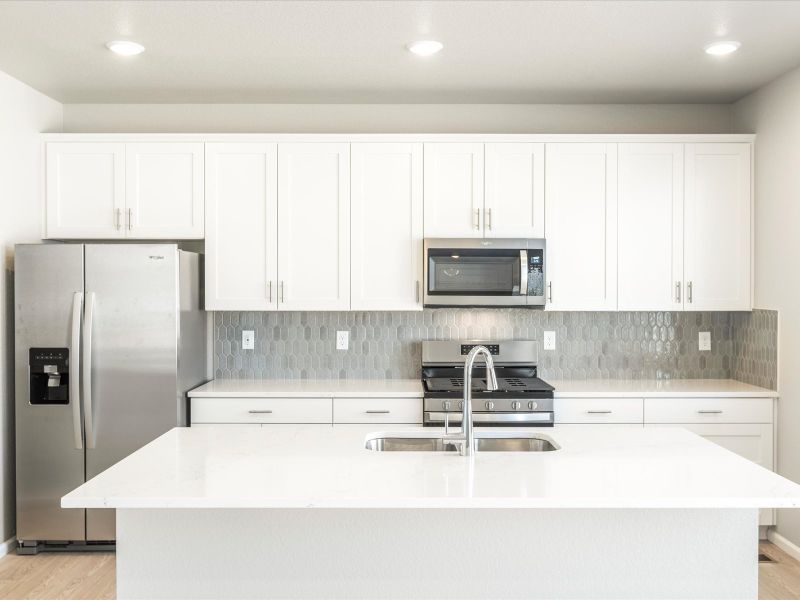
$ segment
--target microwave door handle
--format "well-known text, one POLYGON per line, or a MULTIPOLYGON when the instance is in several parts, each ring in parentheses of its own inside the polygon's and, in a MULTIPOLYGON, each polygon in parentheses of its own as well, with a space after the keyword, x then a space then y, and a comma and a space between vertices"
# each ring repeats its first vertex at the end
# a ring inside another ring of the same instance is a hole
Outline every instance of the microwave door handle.
POLYGON ((528 288, 528 255, 527 250, 520 250, 520 296, 526 296, 528 288))

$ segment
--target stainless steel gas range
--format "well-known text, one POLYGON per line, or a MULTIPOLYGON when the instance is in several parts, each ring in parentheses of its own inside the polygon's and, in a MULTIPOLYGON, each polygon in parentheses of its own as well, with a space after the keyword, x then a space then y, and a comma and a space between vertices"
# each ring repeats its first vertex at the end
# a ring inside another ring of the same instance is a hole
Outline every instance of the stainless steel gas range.
POLYGON ((472 403, 474 425, 479 426, 552 426, 554 422, 553 394, 554 388, 537 377, 537 343, 533 341, 510 341, 471 340, 467 341, 422 341, 422 380, 424 388, 424 426, 443 426, 446 417, 449 424, 460 424, 462 413, 464 359, 475 345, 485 345, 492 353, 498 385, 498 390, 487 391, 485 365, 480 357, 473 370, 472 403))

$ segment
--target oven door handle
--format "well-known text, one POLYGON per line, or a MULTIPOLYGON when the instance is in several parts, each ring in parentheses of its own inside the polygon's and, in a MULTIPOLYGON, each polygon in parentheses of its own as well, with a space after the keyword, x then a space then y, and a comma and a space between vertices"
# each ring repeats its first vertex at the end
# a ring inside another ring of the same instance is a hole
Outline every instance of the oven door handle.
MULTIPOLYGON (((490 424, 515 424, 524 425, 529 423, 546 424, 552 424, 554 421, 554 413, 551 411, 537 411, 539 412, 513 413, 491 413, 473 412, 473 423, 490 424)), ((450 424, 457 424, 461 422, 462 416, 462 412, 455 412, 431 411, 424 414, 424 423, 444 423, 445 416, 449 415, 450 424)))
POLYGON ((519 296, 526 296, 528 289, 528 254, 527 250, 520 250, 520 289, 519 296))

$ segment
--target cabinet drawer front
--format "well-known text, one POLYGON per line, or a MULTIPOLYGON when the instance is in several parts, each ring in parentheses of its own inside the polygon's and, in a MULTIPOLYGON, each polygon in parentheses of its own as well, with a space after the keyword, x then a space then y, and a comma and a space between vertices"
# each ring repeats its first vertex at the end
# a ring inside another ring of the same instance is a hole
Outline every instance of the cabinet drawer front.
POLYGON ((771 423, 773 419, 773 399, 769 398, 646 398, 645 403, 645 423, 698 423, 771 423))
POLYGON ((554 402, 555 412, 555 423, 636 423, 641 424, 643 420, 643 400, 639 398, 556 398, 554 402))
POLYGON ((223 397, 221 398, 191 398, 191 424, 202 423, 332 423, 332 398, 249 398, 223 397))
POLYGON ((422 399, 418 397, 410 398, 334 398, 334 423, 405 423, 416 424, 422 422, 422 399))

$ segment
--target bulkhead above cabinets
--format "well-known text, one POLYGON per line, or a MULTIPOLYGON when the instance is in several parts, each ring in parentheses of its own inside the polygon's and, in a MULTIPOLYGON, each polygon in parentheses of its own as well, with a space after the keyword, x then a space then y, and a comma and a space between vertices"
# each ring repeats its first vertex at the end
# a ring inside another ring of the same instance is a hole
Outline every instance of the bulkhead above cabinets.
POLYGON ((547 311, 752 310, 752 140, 751 135, 357 135, 45 134, 46 183, 44 239, 204 239, 206 247, 206 309, 215 310, 421 310, 425 289, 422 238, 546 238, 547 311))

